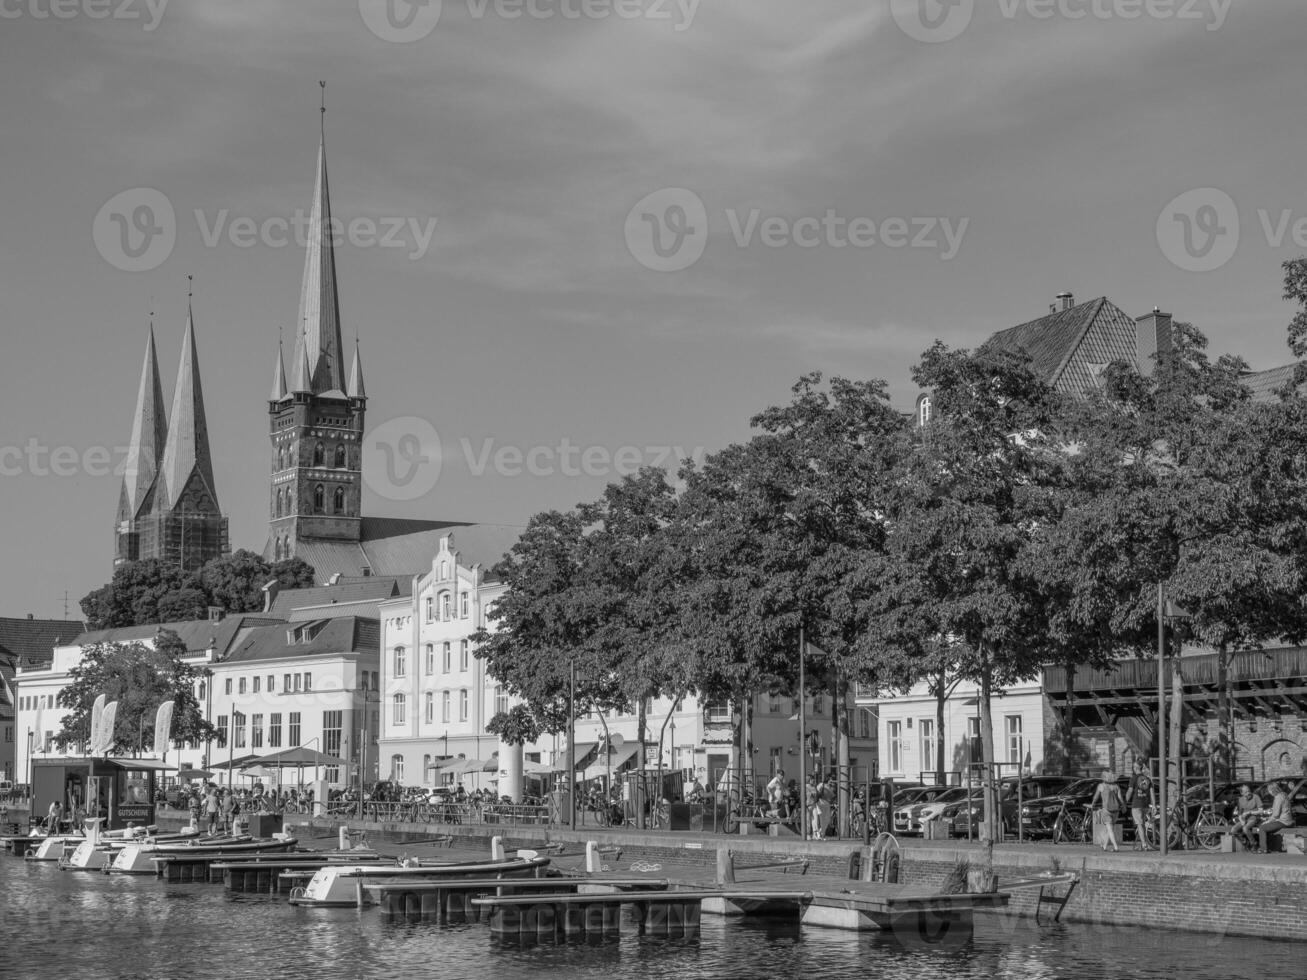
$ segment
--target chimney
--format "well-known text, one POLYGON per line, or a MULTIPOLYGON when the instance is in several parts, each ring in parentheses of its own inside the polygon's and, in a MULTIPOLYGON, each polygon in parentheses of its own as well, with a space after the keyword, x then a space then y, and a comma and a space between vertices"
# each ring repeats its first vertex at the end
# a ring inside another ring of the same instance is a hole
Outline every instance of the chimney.
POLYGON ((1057 300, 1055 311, 1064 311, 1072 309, 1075 306, 1073 293, 1069 292, 1060 293, 1056 298, 1057 300))
POLYGON ((1147 378, 1151 376, 1157 363, 1172 351, 1172 315, 1161 311, 1156 306, 1152 312, 1136 319, 1136 334, 1137 366, 1140 374, 1147 378))
POLYGON ((266 613, 270 612, 274 601, 280 590, 280 582, 276 579, 272 579, 261 588, 264 594, 264 603, 262 612, 266 613))

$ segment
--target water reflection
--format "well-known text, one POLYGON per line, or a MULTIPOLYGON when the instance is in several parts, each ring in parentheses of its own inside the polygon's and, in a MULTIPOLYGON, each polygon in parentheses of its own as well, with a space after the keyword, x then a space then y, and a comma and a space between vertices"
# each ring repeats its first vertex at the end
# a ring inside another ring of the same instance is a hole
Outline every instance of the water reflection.
POLYGON ((291 908, 282 896, 234 895, 211 885, 165 885, 156 879, 81 875, 0 855, 0 975, 22 977, 74 976, 228 980, 234 975, 329 978, 449 977, 560 980, 867 980, 1115 980, 1120 976, 1206 980, 1254 974, 1264 979, 1303 977, 1303 946, 1250 940, 1061 924, 1042 926, 1010 916, 979 917, 975 929, 935 943, 919 934, 853 934, 798 926, 793 918, 725 921, 705 917, 696 937, 671 939, 641 934, 627 918, 620 937, 540 941, 492 937, 485 923, 447 924, 387 920, 375 910, 291 908))

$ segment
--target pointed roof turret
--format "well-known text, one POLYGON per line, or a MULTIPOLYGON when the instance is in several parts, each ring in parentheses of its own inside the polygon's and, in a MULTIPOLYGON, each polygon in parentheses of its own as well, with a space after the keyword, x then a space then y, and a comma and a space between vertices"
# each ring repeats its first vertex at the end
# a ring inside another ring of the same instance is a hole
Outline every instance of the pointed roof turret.
POLYGON ((364 399, 366 395, 361 366, 361 358, 357 338, 347 391, 350 398, 364 399))
POLYGON ((216 508, 217 502, 196 346, 192 312, 189 304, 177 382, 174 393, 167 437, 160 474, 163 499, 159 503, 169 509, 174 508, 191 479, 197 474, 216 508))
POLYGON ((120 501, 119 520, 132 520, 138 516, 156 479, 164 452, 168 426, 159 373, 152 321, 148 335, 120 501))
POLYGON ((292 393, 312 392, 312 371, 307 350, 303 342, 302 333, 296 347, 296 361, 294 369, 293 383, 291 389, 292 393))
POLYGON ((287 385, 281 345, 279 341, 274 370, 274 376, 270 400, 276 403, 287 396, 287 385))
POLYGON ((301 347, 310 361, 312 393, 343 392, 345 387, 341 326, 334 255, 333 233, 324 137, 320 140, 315 188, 308 225, 307 245, 298 318, 303 331, 297 341, 295 364, 301 360, 301 347))

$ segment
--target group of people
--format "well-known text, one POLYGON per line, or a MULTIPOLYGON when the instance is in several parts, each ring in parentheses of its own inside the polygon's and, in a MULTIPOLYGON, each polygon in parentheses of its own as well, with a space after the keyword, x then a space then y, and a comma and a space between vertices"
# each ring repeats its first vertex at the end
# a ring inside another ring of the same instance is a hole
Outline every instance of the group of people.
POLYGON ((196 785, 179 787, 173 804, 177 809, 190 810, 193 825, 205 828, 210 836, 221 830, 225 833, 233 832, 236 818, 242 813, 281 811, 289 803, 302 801, 310 805, 313 797, 312 790, 265 790, 261 784, 251 788, 231 789, 208 783, 202 788, 196 785))
MULTIPOLYGON (((1116 835, 1116 826, 1119 815, 1128 806, 1135 831, 1135 848, 1139 850, 1153 850, 1146 827, 1152 819, 1152 811, 1156 803, 1154 783, 1145 762, 1135 762, 1133 774, 1123 795, 1114 773, 1105 771, 1090 803, 1096 821, 1105 827, 1105 839, 1101 845, 1103 850, 1120 851, 1116 835)), ((1249 850, 1260 850, 1266 834, 1284 830, 1294 825, 1287 785, 1283 780, 1270 783, 1274 798, 1268 810, 1249 784, 1243 784, 1235 802, 1231 828, 1233 835, 1241 839, 1249 850)))
MULTIPOLYGON (((808 826, 810 838, 823 839, 829 835, 832 829, 833 802, 837 799, 838 787, 833 773, 823 777, 818 772, 808 776, 803 797, 803 817, 808 826)), ((779 818, 784 822, 797 822, 800 797, 796 780, 792 779, 787 780, 783 769, 778 769, 766 786, 769 815, 779 818)))

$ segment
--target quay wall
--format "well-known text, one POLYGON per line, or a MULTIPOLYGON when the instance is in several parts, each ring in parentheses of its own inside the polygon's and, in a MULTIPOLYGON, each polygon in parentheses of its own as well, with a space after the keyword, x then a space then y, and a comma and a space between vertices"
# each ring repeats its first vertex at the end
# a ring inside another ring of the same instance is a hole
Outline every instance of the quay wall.
MULTIPOLYGON (((1030 844, 996 846, 993 859, 998 885, 1055 871, 1077 873, 1081 880, 1061 916, 1063 922, 1190 932, 1212 936, 1235 935, 1307 942, 1307 858, 1289 853, 1262 857, 1185 852, 1162 858, 1156 852, 1108 854, 1084 847, 1030 844)), ((371 843, 415 844, 438 834, 453 835, 457 847, 489 850, 489 838, 501 835, 509 849, 592 840, 622 848, 621 865, 642 861, 703 870, 707 877, 714 875, 718 848, 729 847, 744 862, 806 858, 812 873, 846 877, 855 851, 868 860, 868 850, 852 842, 820 842, 760 835, 728 836, 720 834, 667 833, 518 826, 373 823, 351 820, 348 827, 365 833, 371 843)), ((972 843, 903 842, 900 882, 938 887, 961 861, 978 867, 984 860, 984 848, 972 843)), ((290 816, 286 827, 309 844, 336 836, 337 822, 290 816)), ((1034 917, 1040 889, 1015 889, 1008 909, 979 914, 1003 917, 1034 917)), ((1057 909, 1046 905, 1043 915, 1049 918, 1057 909)), ((1062 893, 1064 885, 1049 890, 1062 893)))

